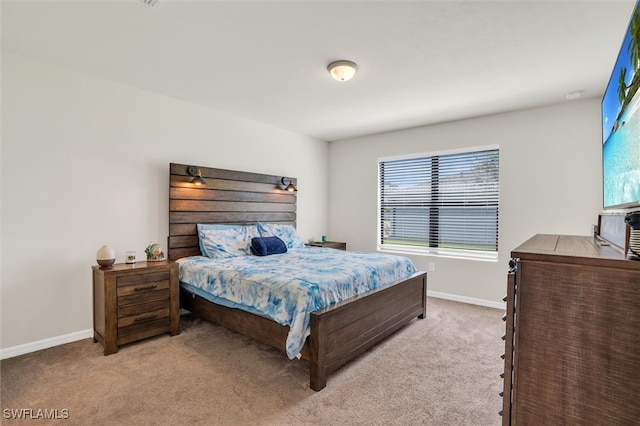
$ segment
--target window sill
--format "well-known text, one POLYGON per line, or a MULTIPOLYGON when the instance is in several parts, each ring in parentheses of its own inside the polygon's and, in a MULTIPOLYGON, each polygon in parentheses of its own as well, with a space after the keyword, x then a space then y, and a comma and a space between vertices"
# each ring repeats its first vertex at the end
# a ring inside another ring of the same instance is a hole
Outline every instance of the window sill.
POLYGON ((386 253, 406 255, 410 255, 427 256, 448 258, 479 261, 494 262, 498 262, 498 252, 476 251, 467 251, 447 249, 439 249, 433 248, 431 249, 415 248, 404 246, 398 247, 378 246, 377 251, 386 253))

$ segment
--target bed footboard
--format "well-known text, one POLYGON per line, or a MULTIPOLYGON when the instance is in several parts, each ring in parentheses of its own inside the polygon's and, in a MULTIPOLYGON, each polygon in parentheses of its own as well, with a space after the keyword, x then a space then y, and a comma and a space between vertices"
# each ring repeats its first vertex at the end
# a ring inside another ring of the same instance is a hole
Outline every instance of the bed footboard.
POLYGON ((310 384, 311 389, 318 391, 326 386, 327 375, 372 347, 417 317, 423 319, 426 315, 426 302, 427 280, 426 273, 420 272, 406 280, 374 292, 365 294, 311 313, 311 334, 309 338, 310 384))
MULTIPOLYGON (((311 330, 301 354, 310 364, 310 388, 316 391, 323 389, 326 385, 328 375, 390 335, 417 317, 423 319, 426 315, 427 274, 420 272, 405 280, 379 290, 351 298, 326 308, 311 313, 311 330)), ((285 353, 286 338, 289 328, 267 319, 238 309, 228 308, 208 301, 181 288, 181 307, 190 311, 197 316, 216 323, 270 345, 285 353)))

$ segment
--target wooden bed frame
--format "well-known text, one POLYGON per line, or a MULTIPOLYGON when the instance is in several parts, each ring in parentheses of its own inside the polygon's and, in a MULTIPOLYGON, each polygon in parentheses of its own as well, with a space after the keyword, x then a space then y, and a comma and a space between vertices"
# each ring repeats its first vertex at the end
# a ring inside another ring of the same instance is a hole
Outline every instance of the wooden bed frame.
MULTIPOLYGON (((196 223, 253 224, 259 222, 296 224, 296 194, 283 191, 282 176, 267 175, 202 167, 197 167, 207 184, 198 186, 192 183, 193 175, 189 173, 189 165, 170 163, 168 257, 174 261, 185 256, 200 255, 196 223)), ((386 287, 357 296, 323 309, 311 312, 311 332, 300 355, 310 363, 310 388, 319 391, 326 386, 327 375, 372 347, 417 317, 423 319, 426 315, 426 273, 420 272, 407 279, 386 287)), ((215 304, 181 288, 180 295, 181 307, 195 315, 241 333, 285 352, 285 343, 289 328, 264 317, 215 304)), ((290 178, 295 185, 297 180, 290 178)))

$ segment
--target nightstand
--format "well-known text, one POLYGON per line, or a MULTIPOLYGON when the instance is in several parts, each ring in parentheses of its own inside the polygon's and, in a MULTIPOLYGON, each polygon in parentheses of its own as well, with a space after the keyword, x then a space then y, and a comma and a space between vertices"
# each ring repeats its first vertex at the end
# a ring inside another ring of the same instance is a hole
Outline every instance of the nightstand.
POLYGON ((167 332, 171 335, 179 334, 179 298, 178 265, 173 261, 143 262, 131 264, 116 264, 107 268, 93 266, 93 304, 94 342, 100 342, 104 348, 104 355, 116 353, 121 345, 167 332))
POLYGON ((307 244, 308 246, 317 247, 325 247, 343 250, 346 250, 346 242, 342 242, 328 241, 324 242, 321 241, 317 242, 311 242, 307 244))

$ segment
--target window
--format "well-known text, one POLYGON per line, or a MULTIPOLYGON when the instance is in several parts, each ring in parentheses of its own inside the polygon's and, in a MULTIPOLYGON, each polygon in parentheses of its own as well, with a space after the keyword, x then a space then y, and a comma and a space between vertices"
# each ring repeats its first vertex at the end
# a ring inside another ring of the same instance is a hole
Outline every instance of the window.
POLYGON ((499 166, 499 147, 484 147, 463 152, 423 154, 408 157, 384 159, 379 160, 379 217, 378 250, 438 255, 486 260, 497 260, 498 240, 499 166))

